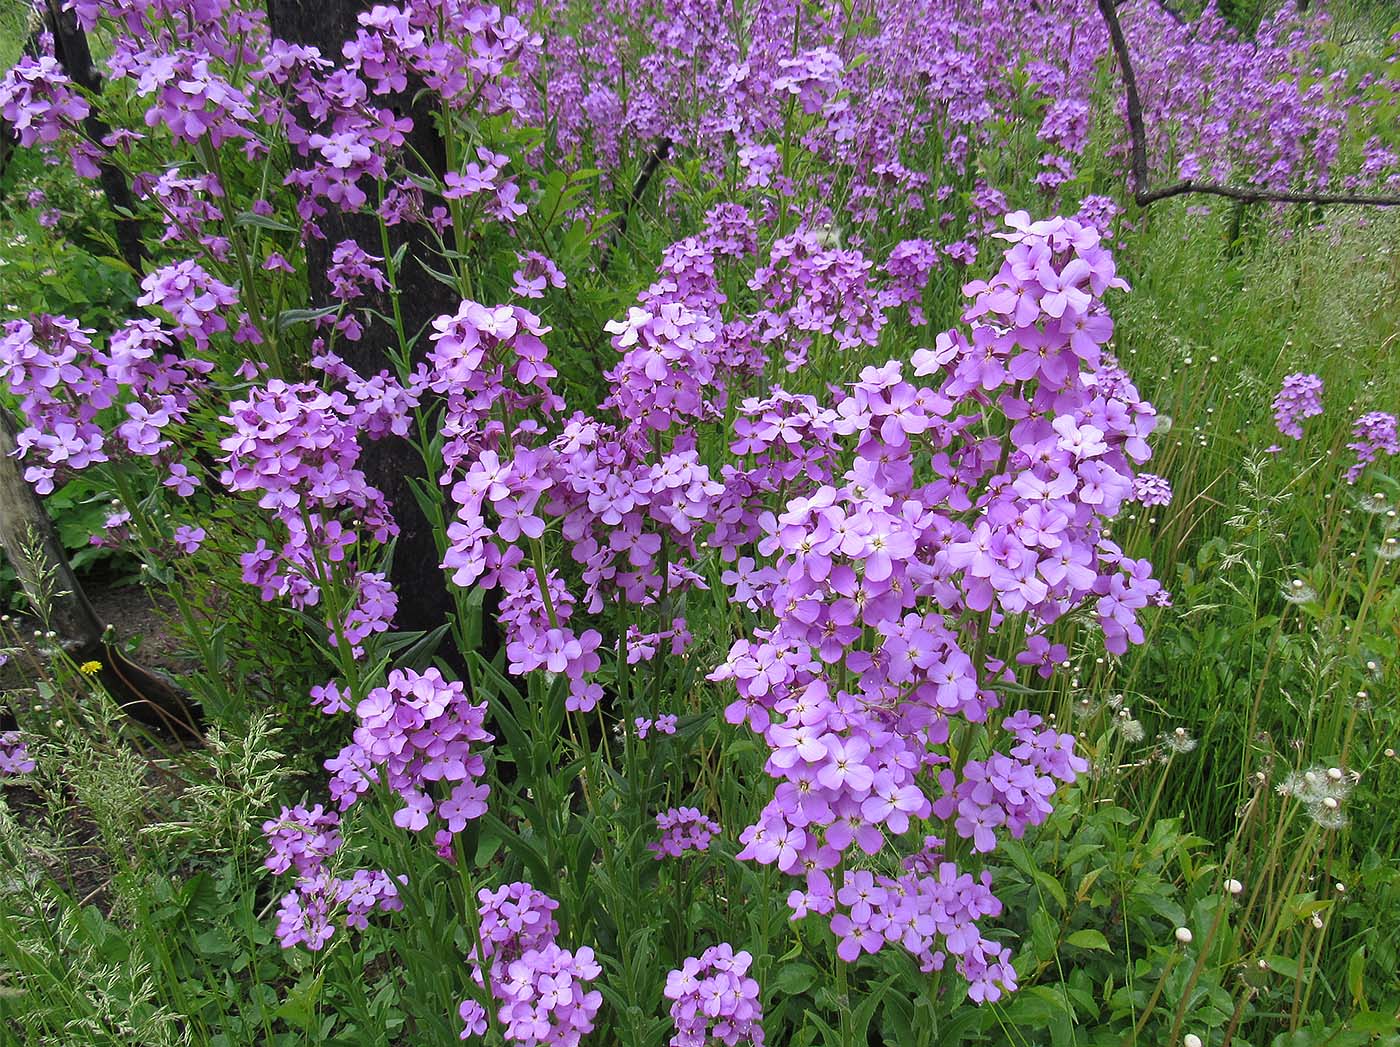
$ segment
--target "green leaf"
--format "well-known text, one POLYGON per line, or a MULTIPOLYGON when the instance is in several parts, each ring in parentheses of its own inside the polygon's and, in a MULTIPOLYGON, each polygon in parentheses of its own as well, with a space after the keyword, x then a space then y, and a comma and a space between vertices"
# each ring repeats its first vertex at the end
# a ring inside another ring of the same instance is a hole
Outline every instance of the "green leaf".
POLYGON ((274 1013, 296 1027, 309 1030, 316 1018, 316 1001, 319 996, 324 976, 323 972, 314 978, 305 978, 299 981, 289 990, 286 998, 274 1013))
POLYGON ((1352 1031, 1370 1034, 1381 1034, 1395 1031, 1397 1026, 1397 1020, 1395 1016, 1387 1013, 1371 1011, 1361 1011, 1353 1016, 1348 1022, 1348 1028, 1352 1031))
POLYGON ((808 963, 790 963, 783 966, 770 981, 774 988, 786 995, 795 995, 806 991, 815 981, 819 972, 808 963))
POLYGON ((276 320, 276 326, 279 333, 284 333, 292 327, 299 324, 313 322, 325 316, 336 314, 340 306, 326 306, 313 309, 293 309, 285 310, 278 314, 276 320))
POLYGON ((1086 928, 1070 934, 1066 940, 1069 945, 1085 949, 1111 952, 1111 948, 1104 934, 1096 929, 1086 928))
POLYGON ((1364 945, 1354 951, 1348 960, 1346 978, 1348 987, 1352 997, 1353 1005, 1358 1007, 1363 1005, 1365 1000, 1364 991, 1364 979, 1366 955, 1364 945))
POLYGON ((233 223, 237 227, 253 227, 273 231, 295 234, 300 234, 298 229, 286 223, 269 216, 262 215, 251 212, 243 212, 234 217, 233 223))

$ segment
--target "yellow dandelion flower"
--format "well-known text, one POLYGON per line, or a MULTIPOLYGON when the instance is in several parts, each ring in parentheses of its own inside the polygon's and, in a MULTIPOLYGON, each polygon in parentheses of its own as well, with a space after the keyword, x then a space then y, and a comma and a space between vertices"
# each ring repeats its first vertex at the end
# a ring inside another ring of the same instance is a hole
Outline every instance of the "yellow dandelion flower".
POLYGON ((79 667, 80 672, 89 676, 95 675, 101 671, 102 667, 101 662, 94 660, 83 662, 79 667))

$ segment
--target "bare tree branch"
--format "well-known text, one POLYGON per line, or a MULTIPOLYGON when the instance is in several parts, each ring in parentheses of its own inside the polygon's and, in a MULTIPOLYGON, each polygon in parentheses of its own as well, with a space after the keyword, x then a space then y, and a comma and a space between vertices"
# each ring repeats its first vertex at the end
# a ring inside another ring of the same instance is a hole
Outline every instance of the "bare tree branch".
POLYGON ((626 231, 630 213, 636 207, 650 182, 670 154, 672 143, 668 137, 660 137, 652 144, 632 189, 616 222, 610 231, 602 249, 598 268, 600 273, 606 274, 611 264, 613 253, 626 231))
MULTIPOLYGON (((1184 14, 1165 0, 1154 0, 1157 6, 1178 25, 1185 25, 1187 20, 1184 14)), ((1116 0, 1116 6, 1125 2, 1125 0, 1116 0)))
POLYGON ((1246 203, 1266 202, 1328 204, 1353 204, 1385 207, 1400 206, 1400 195, 1381 195, 1358 193, 1337 193, 1273 190, 1262 188, 1223 186, 1187 179, 1145 192, 1137 192, 1136 199, 1141 207, 1159 200, 1186 194, 1214 195, 1246 203))
POLYGON ((1213 195, 1247 203, 1267 202, 1280 203, 1349 204, 1387 207, 1400 205, 1400 195, 1387 195, 1274 190, 1260 187, 1236 187, 1186 179, 1164 186, 1150 189, 1146 131, 1138 84, 1114 0, 1097 0, 1097 5, 1105 21, 1123 80, 1130 142, 1130 168, 1135 202, 1143 208, 1157 201, 1187 194, 1213 195))

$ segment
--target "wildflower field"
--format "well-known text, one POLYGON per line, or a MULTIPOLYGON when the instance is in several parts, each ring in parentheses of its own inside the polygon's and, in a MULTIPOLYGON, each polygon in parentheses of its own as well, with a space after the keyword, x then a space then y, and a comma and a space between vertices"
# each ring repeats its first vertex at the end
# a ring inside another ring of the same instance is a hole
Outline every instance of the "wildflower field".
POLYGON ((453 1044, 631 1047, 1325 1047, 1400 1046, 1400 4, 1376 0, 517 0, 0 0, 0 632, 0 1047, 443 1047, 453 1044))

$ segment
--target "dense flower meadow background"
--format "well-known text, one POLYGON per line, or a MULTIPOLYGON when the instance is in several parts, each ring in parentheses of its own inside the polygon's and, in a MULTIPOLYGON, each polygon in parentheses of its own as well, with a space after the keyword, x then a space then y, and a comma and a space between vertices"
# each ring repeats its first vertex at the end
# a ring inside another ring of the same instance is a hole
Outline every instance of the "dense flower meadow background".
POLYGON ((1395 829, 1400 455, 1400 11, 1385 3, 946 0, 611 2, 48 0, 0 6, 8 71, 0 80, 0 540, 0 692, 0 1042, 22 1044, 934 1045, 1400 1044, 1400 833, 1395 829))

